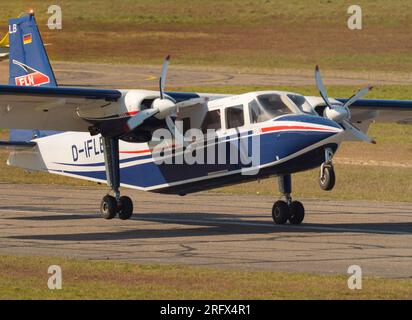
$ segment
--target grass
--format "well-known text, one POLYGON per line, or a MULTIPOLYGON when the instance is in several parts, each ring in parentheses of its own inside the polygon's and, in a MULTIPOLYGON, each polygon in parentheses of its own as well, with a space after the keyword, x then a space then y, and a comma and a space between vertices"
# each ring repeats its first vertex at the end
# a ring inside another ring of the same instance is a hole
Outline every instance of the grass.
POLYGON ((140 0, 124 0, 117 2, 107 0, 59 1, 63 14, 63 30, 53 31, 46 28, 48 3, 40 0, 17 0, 1 4, 0 21, 6 33, 6 19, 17 16, 31 7, 36 10, 39 23, 46 42, 53 44, 47 48, 52 59, 80 61, 119 63, 158 64, 166 53, 174 55, 174 63, 185 65, 202 65, 258 68, 263 70, 282 69, 311 69, 316 64, 321 64, 325 70, 341 70, 399 72, 412 72, 412 45, 410 40, 412 3, 407 0, 392 1, 376 0, 361 0, 356 3, 362 6, 364 27, 361 31, 352 31, 347 28, 347 8, 354 3, 348 0, 342 1, 314 0, 299 1, 263 0, 252 1, 248 0, 227 1, 207 0, 164 0, 160 1, 140 0))
MULTIPOLYGON (((324 199, 347 200, 396 201, 412 202, 412 169, 394 168, 388 168, 376 166, 367 167, 352 165, 347 165, 335 164, 336 177, 337 181, 333 190, 326 192, 320 189, 318 184, 319 170, 313 170, 301 173, 298 173, 293 176, 293 197, 298 198, 309 198, 324 199)), ((251 182, 245 184, 237 185, 215 189, 214 192, 237 194, 253 194, 278 196, 277 183, 274 179, 263 179, 263 180, 251 182)))
POLYGON ((1 255, 0 260, 0 299, 191 299, 412 299, 412 279, 395 279, 363 278, 363 290, 352 291, 347 288, 348 275, 321 275, 300 273, 256 272, 175 265, 141 265, 123 262, 101 261, 90 261, 68 258, 34 257, 1 255), (47 270, 50 265, 59 265, 62 269, 62 290, 49 290, 47 286, 48 275, 47 270))

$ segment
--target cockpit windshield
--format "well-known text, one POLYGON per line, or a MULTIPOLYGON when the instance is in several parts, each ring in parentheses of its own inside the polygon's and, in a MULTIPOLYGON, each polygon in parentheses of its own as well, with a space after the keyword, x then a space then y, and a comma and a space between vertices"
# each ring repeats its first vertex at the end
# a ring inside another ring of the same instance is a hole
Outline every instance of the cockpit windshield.
MULTIPOLYGON (((251 123, 256 123, 266 121, 282 115, 294 113, 296 107, 292 106, 290 101, 287 101, 288 99, 278 94, 263 94, 256 97, 258 98, 253 100, 249 103, 251 123)), ((296 112, 300 112, 297 109, 296 112)))
POLYGON ((307 101, 305 97, 300 95, 294 94, 287 94, 288 98, 302 111, 305 113, 318 115, 317 114, 311 104, 307 101))

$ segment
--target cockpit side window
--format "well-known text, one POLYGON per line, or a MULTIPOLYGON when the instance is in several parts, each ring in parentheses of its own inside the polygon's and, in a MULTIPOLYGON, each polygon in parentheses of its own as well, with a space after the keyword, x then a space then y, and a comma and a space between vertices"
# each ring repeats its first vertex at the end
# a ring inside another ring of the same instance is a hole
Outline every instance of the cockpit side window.
POLYGON ((256 97, 258 98, 253 100, 248 104, 250 115, 250 119, 251 123, 257 123, 269 120, 282 115, 289 114, 293 113, 292 109, 286 103, 292 104, 289 100, 285 103, 283 100, 285 98, 277 94, 263 94, 256 97))
POLYGON ((256 123, 261 122, 267 120, 266 118, 262 119, 262 115, 263 117, 264 115, 261 108, 257 102, 256 100, 252 100, 248 105, 249 106, 250 118, 250 122, 252 123, 256 123))
POLYGON ((226 108, 226 119, 227 129, 239 127, 242 127, 244 124, 244 118, 243 105, 239 105, 235 106, 226 108))
POLYGON ((284 103, 280 95, 276 94, 266 94, 268 95, 264 95, 258 96, 258 100, 261 105, 266 112, 270 114, 272 118, 278 116, 285 114, 290 114, 291 112, 287 105, 284 103))
POLYGON ((317 114, 314 110, 314 109, 304 96, 293 94, 288 94, 287 96, 302 112, 310 114, 317 114))
POLYGON ((206 133, 207 129, 212 129, 216 130, 221 129, 221 119, 220 110, 211 110, 213 111, 208 111, 205 116, 201 126, 202 131, 206 133))

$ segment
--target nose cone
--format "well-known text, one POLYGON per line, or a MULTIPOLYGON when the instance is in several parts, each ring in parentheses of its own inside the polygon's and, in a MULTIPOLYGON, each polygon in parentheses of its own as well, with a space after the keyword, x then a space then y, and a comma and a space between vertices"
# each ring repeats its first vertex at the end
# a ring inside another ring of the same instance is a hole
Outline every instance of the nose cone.
POLYGON ((324 147, 326 145, 335 145, 337 149, 343 139, 344 131, 340 125, 334 121, 317 116, 305 115, 288 115, 274 119, 272 127, 262 128, 262 133, 273 133, 271 134, 276 152, 277 159, 281 159, 295 155, 302 155, 302 153, 308 153, 316 149, 324 147))

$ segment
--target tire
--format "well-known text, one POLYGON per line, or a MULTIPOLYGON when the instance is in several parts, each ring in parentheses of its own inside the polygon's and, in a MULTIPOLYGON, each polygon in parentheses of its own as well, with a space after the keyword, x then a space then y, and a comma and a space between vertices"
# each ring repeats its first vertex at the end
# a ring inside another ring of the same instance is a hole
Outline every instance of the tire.
POLYGON ((290 215, 289 220, 290 224, 297 225, 301 224, 304 219, 305 213, 304 207, 302 203, 298 201, 294 201, 291 203, 290 210, 290 215))
POLYGON ((130 219, 133 213, 133 204, 132 200, 129 197, 125 196, 121 196, 119 200, 119 208, 118 215, 121 220, 125 220, 130 219))
POLYGON ((101 216, 105 219, 112 219, 116 216, 117 210, 117 202, 115 198, 109 195, 105 195, 107 196, 104 196, 101 202, 100 210, 101 216))
POLYGON ((284 224, 288 221, 290 214, 290 212, 289 207, 285 201, 283 201, 279 200, 274 203, 272 210, 272 217, 275 224, 284 224))
POLYGON ((323 169, 323 173, 322 178, 319 179, 319 184, 322 190, 328 191, 332 190, 335 185, 336 178, 335 175, 334 168, 331 166, 325 166, 323 169))

